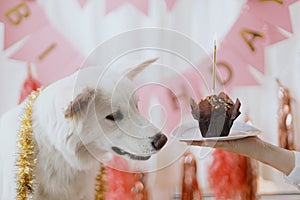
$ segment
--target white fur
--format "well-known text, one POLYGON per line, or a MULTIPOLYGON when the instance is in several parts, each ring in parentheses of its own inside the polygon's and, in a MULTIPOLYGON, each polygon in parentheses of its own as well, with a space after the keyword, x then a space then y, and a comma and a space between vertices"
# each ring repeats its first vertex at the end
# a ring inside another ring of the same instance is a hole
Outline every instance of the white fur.
MULTIPOLYGON (((70 76, 58 81, 44 89, 34 104, 32 117, 33 123, 33 131, 37 153, 36 180, 37 186, 35 190, 34 199, 53 200, 73 200, 94 199, 94 180, 99 168, 99 160, 104 160, 107 153, 114 153, 111 148, 116 146, 136 156, 148 156, 157 152, 151 144, 154 135, 160 132, 139 114, 137 107, 137 98, 134 93, 133 85, 129 79, 113 73, 105 73, 97 68, 84 68, 70 76), (86 111, 82 111, 78 116, 70 118, 65 117, 66 110, 72 101, 87 88, 95 89, 95 94, 86 111), (115 122, 105 119, 106 116, 118 110, 124 115, 123 119, 115 122)), ((25 104, 23 103, 2 116, 0 123, 0 196, 2 200, 15 200, 16 185, 15 180, 17 152, 17 144, 20 125, 20 116, 24 111, 25 104)))

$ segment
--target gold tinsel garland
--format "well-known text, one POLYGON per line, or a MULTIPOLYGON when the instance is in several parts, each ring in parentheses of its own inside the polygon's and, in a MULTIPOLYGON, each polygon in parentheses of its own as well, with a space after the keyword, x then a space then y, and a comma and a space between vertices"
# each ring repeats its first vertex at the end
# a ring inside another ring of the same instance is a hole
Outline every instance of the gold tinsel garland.
POLYGON ((25 108, 25 113, 21 117, 21 125, 19 135, 19 140, 17 145, 18 147, 18 157, 16 165, 18 169, 16 176, 17 180, 17 193, 16 200, 26 200, 27 198, 31 199, 33 198, 34 182, 34 175, 33 171, 36 164, 35 151, 34 146, 35 148, 35 141, 33 140, 32 119, 31 120, 32 112, 32 106, 34 102, 37 98, 40 92, 40 90, 31 93, 28 98, 25 108))
MULTIPOLYGON (((21 116, 21 125, 19 133, 19 140, 17 145, 18 147, 18 158, 16 164, 17 168, 18 168, 16 176, 16 181, 17 185, 16 192, 17 192, 16 199, 19 200, 33 199, 34 189, 34 179, 35 177, 34 172, 34 168, 36 165, 37 160, 35 154, 35 142, 33 138, 32 117, 31 119, 32 113, 32 108, 33 104, 39 95, 42 89, 38 89, 37 91, 33 91, 29 96, 26 103, 25 108, 25 112, 21 116)), ((95 200, 104 200, 105 196, 104 197, 105 189, 105 167, 101 166, 99 173, 96 178, 95 189, 95 200)))
POLYGON ((95 200, 104 200, 105 198, 105 194, 106 190, 105 186, 105 182, 106 168, 102 165, 101 165, 99 173, 96 178, 95 189, 95 200))

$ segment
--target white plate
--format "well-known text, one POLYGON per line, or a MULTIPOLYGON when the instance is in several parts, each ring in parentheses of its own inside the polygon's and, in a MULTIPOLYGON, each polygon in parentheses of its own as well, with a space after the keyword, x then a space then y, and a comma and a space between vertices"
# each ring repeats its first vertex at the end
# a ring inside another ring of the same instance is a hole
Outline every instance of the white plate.
POLYGON ((202 137, 200 130, 198 126, 198 122, 197 121, 193 121, 188 123, 184 123, 180 126, 175 129, 171 134, 172 137, 174 137, 179 140, 188 142, 188 141, 192 142, 193 141, 205 141, 212 140, 210 141, 221 140, 232 140, 239 139, 252 136, 257 136, 261 131, 258 129, 250 125, 243 122, 237 121, 234 122, 230 132, 228 136, 222 137, 202 137))

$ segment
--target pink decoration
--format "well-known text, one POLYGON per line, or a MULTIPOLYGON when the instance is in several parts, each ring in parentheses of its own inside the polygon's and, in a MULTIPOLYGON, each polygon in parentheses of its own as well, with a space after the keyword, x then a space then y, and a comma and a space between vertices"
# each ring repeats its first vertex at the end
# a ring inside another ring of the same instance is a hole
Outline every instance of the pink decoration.
POLYGON ((225 50, 228 51, 232 51, 236 53, 236 57, 240 56, 245 62, 251 65, 261 72, 264 72, 264 49, 266 46, 285 39, 287 38, 284 36, 273 26, 246 12, 243 12, 235 23, 230 31, 225 38, 224 41, 225 42, 233 47, 230 49, 225 50), (248 40, 251 44, 253 48, 252 50, 249 44, 247 42, 248 40), (242 36, 244 33, 244 37, 242 36))
POLYGON ((208 174, 209 172, 209 184, 217 200, 226 199, 241 199, 243 192, 247 190, 246 165, 246 157, 231 153, 227 152, 218 149, 213 152, 213 159, 212 163, 209 167, 208 174))
POLYGON ((46 85, 64 77, 72 73, 80 67, 81 61, 83 61, 83 58, 74 48, 59 32, 49 25, 48 25, 31 35, 31 36, 26 42, 11 58, 16 59, 34 63, 36 67, 37 74, 42 83, 46 85))
POLYGON ((107 14, 117 9, 122 6, 126 3, 130 4, 135 7, 139 10, 146 15, 148 15, 149 0, 106 0, 106 14, 107 14))
POLYGON ((82 9, 88 1, 89 0, 78 0, 78 2, 81 7, 82 9))
POLYGON ((28 74, 26 79, 24 83, 23 82, 23 87, 21 91, 19 102, 19 103, 23 102, 23 101, 32 91, 36 91, 37 89, 41 87, 41 83, 37 80, 33 78, 31 70, 30 64, 28 64, 27 69, 28 74))
POLYGON ((266 21, 273 25, 278 26, 290 32, 293 32, 289 10, 289 5, 293 4, 294 3, 298 1, 296 0, 273 0, 266 1, 252 0, 248 0, 247 3, 250 9, 250 13, 253 15, 266 21))
MULTIPOLYGON (((265 2, 254 0, 253 1, 249 0, 248 3, 251 2, 251 7, 250 12, 245 9, 233 26, 222 42, 217 53, 218 75, 218 82, 223 82, 226 90, 229 91, 235 86, 244 85, 254 85, 258 84, 248 69, 249 65, 254 67, 261 72, 264 72, 264 51, 265 47, 285 39, 287 38, 280 33, 277 27, 255 16, 255 9, 254 5, 258 7, 265 2), (231 78, 230 75, 230 70, 231 72, 231 78)), ((208 59, 199 64, 199 68, 205 77, 211 81, 211 61, 208 59)), ((267 12, 273 8, 272 6, 267 8, 263 12, 265 16, 273 12, 267 12)), ((284 1, 284 5, 286 6, 294 2, 294 0, 284 1)), ((272 3, 279 4, 273 1, 272 0, 272 3)))
POLYGON ((34 32, 44 26, 48 23, 46 18, 41 8, 37 4, 36 2, 32 1, 10 0, 11 1, 0 0, 0 21, 5 24, 5 30, 4 35, 5 39, 4 44, 4 49, 5 49, 26 36, 34 32))
POLYGON ((134 173, 130 173, 124 171, 128 170, 129 170, 129 167, 127 162, 125 159, 115 156, 112 161, 111 160, 109 164, 106 171, 107 173, 106 177, 107 183, 107 191, 105 197, 106 200, 115 200, 119 199, 126 200, 134 199, 134 194, 132 191, 133 185, 134 187, 136 177, 134 173), (120 169, 125 170, 123 171, 119 171, 115 169, 120 169))
POLYGON ((165 0, 165 2, 169 11, 171 11, 173 8, 177 0, 165 0))

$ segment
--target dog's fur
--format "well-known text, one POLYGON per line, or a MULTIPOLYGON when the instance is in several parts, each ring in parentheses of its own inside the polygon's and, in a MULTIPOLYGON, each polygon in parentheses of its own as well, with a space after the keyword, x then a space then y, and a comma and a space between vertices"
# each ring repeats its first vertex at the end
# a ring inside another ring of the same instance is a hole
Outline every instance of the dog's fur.
MULTIPOLYGON (((35 168, 35 179, 36 185, 34 199, 39 200, 87 200, 94 199, 94 181, 99 168, 99 161, 105 159, 107 153, 116 153, 132 159, 148 159, 150 155, 156 153, 166 142, 166 137, 143 117, 138 113, 137 100, 131 80, 143 68, 155 60, 151 60, 140 65, 137 69, 130 72, 126 77, 112 73, 108 73, 95 67, 82 69, 72 75, 54 83, 45 88, 34 103, 32 116, 33 126, 33 135, 36 142, 36 152, 37 164, 35 168)), ((14 200, 16 195, 16 174, 17 144, 20 125, 20 116, 24 111, 25 102, 2 116, 0 123, 0 196, 2 200, 14 200)))

